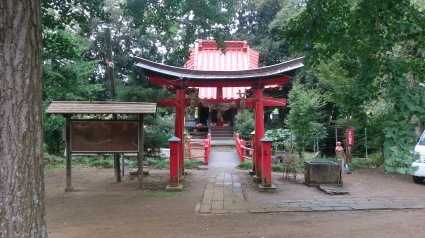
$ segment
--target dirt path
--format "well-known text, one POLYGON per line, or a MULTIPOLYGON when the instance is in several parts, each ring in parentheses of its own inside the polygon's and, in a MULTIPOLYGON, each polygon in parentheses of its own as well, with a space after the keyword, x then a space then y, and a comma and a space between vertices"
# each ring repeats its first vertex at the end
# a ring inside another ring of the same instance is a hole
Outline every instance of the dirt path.
MULTIPOLYGON (((180 193, 169 193, 163 192, 168 182, 168 171, 152 170, 151 175, 147 177, 145 190, 137 190, 136 180, 129 180, 127 176, 122 183, 114 183, 113 169, 73 169, 73 185, 77 191, 69 193, 64 192, 65 171, 61 170, 47 170, 45 175, 46 187, 47 228, 50 237, 339 237, 423 237, 425 214, 425 210, 419 209, 374 211, 326 212, 302 212, 225 214, 219 215, 198 213, 207 182, 213 174, 222 173, 223 169, 217 167, 206 170, 190 170, 184 181, 184 191, 180 193)), ((425 199, 425 186, 414 184, 409 176, 403 175, 386 174, 378 171, 354 171, 352 175, 344 177, 344 185, 351 194, 342 196, 346 198, 385 197, 421 197, 425 199)), ((245 199, 253 201, 279 199, 317 199, 334 197, 302 184, 302 175, 299 175, 296 181, 283 179, 280 173, 273 174, 273 182, 277 187, 276 193, 258 193, 256 184, 251 181, 247 171, 240 171, 229 167, 223 170, 237 174, 241 182, 245 199)))

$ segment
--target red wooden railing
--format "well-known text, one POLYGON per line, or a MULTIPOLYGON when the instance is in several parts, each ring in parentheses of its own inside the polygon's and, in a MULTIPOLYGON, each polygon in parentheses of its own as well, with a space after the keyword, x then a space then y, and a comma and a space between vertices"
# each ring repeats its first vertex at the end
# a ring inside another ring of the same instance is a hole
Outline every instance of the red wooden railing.
POLYGON ((192 139, 191 140, 190 136, 186 138, 186 146, 185 151, 187 151, 187 155, 186 157, 187 159, 204 158, 205 165, 208 165, 208 159, 210 154, 211 148, 211 134, 209 133, 208 132, 206 140, 192 139), (204 151, 204 153, 205 154, 196 156, 192 154, 192 150, 204 151))
MULTIPOLYGON (((239 157, 241 163, 242 163, 246 160, 244 159, 252 160, 252 156, 249 156, 245 155, 245 152, 248 151, 254 152, 254 149, 246 146, 245 143, 250 143, 252 146, 252 141, 245 141, 242 139, 241 139, 239 134, 237 132, 235 142, 236 140, 236 151, 239 157)), ((250 153, 253 154, 255 153, 250 153)))

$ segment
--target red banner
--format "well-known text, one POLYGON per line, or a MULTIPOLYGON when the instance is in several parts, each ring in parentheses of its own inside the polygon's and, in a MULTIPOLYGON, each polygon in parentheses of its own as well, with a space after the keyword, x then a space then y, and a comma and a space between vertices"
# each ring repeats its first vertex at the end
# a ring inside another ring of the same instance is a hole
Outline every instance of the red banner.
POLYGON ((354 146, 355 142, 355 136, 354 129, 346 129, 346 146, 354 146))

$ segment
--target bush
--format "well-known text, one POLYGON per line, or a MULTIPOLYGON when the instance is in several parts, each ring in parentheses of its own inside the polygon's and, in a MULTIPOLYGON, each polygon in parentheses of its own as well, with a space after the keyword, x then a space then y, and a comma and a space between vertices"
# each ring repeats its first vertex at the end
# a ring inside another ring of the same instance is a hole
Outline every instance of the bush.
POLYGON ((245 140, 250 140, 252 136, 251 134, 254 130, 255 125, 254 116, 252 112, 245 111, 247 112, 243 113, 238 113, 236 116, 236 132, 239 133, 240 137, 245 140))
POLYGON ((289 129, 277 128, 278 129, 273 129, 265 131, 265 136, 266 136, 273 140, 273 149, 276 150, 285 150, 289 152, 290 148, 291 148, 291 144, 293 144, 294 137, 289 129))
POLYGON ((382 157, 382 154, 378 153, 374 154, 372 154, 367 158, 353 158, 351 163, 349 165, 350 168, 353 169, 374 169, 383 168, 384 164, 384 161, 382 157))
POLYGON ((109 168, 113 168, 114 166, 114 161, 112 160, 94 160, 96 161, 89 162, 89 166, 96 167, 109 168))

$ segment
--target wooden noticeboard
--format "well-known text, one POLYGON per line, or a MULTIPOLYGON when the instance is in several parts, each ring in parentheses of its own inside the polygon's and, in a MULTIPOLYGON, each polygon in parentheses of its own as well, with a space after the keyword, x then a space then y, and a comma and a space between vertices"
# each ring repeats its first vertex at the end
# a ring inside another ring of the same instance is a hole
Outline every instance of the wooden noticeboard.
POLYGON ((100 153, 98 152, 110 153, 139 152, 138 134, 139 130, 139 125, 138 121, 102 121, 80 120, 74 120, 70 122, 70 151, 73 153, 100 153))

